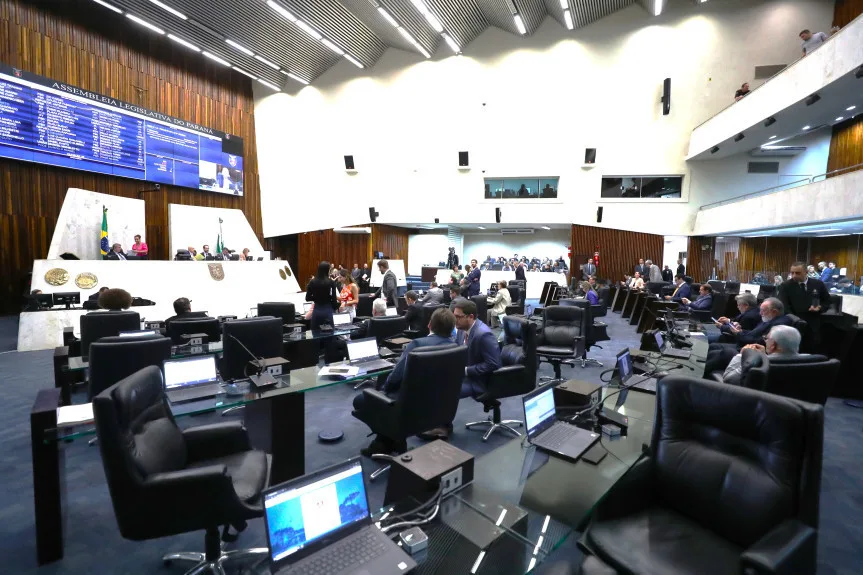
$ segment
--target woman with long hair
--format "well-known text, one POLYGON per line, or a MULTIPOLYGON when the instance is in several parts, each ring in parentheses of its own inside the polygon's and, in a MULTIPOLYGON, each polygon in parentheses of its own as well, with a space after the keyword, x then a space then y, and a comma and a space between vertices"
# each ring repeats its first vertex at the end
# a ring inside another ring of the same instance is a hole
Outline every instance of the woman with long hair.
POLYGON ((319 330, 323 325, 333 326, 333 311, 340 307, 336 283, 329 278, 330 264, 323 260, 318 267, 316 276, 310 281, 306 289, 306 300, 314 303, 310 326, 312 330, 319 330))
POLYGON ((341 310, 349 313, 352 321, 356 318, 356 307, 358 302, 359 288, 352 275, 348 270, 342 269, 340 272, 340 282, 342 286, 339 298, 342 303, 341 310))

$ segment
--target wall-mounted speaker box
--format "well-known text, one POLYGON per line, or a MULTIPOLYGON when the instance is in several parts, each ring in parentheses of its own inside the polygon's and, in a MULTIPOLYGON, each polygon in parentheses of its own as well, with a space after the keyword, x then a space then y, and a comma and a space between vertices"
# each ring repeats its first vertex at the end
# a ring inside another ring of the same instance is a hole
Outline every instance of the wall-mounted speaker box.
POLYGON ((459 167, 468 167, 469 165, 469 153, 466 151, 461 151, 457 154, 459 154, 459 167))
POLYGON ((597 209, 596 219, 597 223, 601 223, 602 222, 603 210, 603 206, 599 206, 597 209))
POLYGON ((345 169, 348 170, 355 170, 355 168, 354 159, 352 155, 345 155, 344 157, 345 169))
POLYGON ((495 213, 496 223, 501 223, 501 210, 498 206, 498 208, 495 208, 495 213))
POLYGON ((671 108, 671 78, 666 78, 663 83, 663 93, 662 97, 663 111, 663 115, 669 115, 671 108))
POLYGON ((596 161, 596 148, 586 148, 585 151, 584 164, 594 164, 596 161))
POLYGON ((380 213, 376 212, 374 207, 370 207, 369 210, 369 218, 372 223, 376 222, 376 219, 379 214, 380 213))

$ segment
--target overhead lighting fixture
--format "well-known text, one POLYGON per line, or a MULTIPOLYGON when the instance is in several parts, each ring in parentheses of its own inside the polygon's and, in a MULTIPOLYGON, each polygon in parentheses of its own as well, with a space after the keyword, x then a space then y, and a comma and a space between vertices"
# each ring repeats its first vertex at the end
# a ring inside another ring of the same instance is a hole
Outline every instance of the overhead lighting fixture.
POLYGON ((738 142, 744 139, 745 137, 746 136, 742 133, 738 133, 733 139, 734 142, 738 142))
POLYGON ((411 0, 411 2, 418 11, 423 15, 434 30, 439 33, 443 33, 444 29, 440 21, 431 12, 422 0, 411 0))
POLYGON ((714 146, 710 151, 711 154, 714 154, 719 151, 720 148, 718 146, 714 146))
POLYGON ((771 116, 765 120, 764 125, 766 127, 768 127, 775 123, 776 121, 775 117, 773 117, 771 116))
POLYGON ((654 16, 658 16, 661 14, 663 7, 663 0, 654 0, 654 16))
POLYGON ((400 34, 416 48, 427 58, 430 58, 430 54, 414 39, 408 31, 401 27, 396 28, 400 34))
POLYGON ((190 49, 197 52, 201 52, 201 48, 198 47, 174 35, 169 33, 167 35, 169 39, 190 49))
POLYGON ((263 85, 275 91, 281 91, 281 89, 277 86, 271 83, 266 81, 259 78, 256 80, 263 85))
POLYGON ((116 13, 121 14, 124 12, 119 8, 109 3, 102 0, 92 0, 96 3, 116 13))
POLYGON ((807 125, 802 128, 805 132, 805 130, 808 130, 812 127, 809 125, 807 125))
POLYGON ((301 29, 309 35, 319 41, 323 39, 322 35, 312 28, 311 26, 300 20, 295 21, 295 25, 301 29))
POLYGON ((272 62, 264 58, 259 55, 255 55, 254 57, 255 59, 276 70, 279 70, 279 66, 272 62))
POLYGON ((273 0, 267 0, 267 5, 272 9, 281 15, 288 20, 295 23, 297 19, 292 13, 287 10, 282 6, 273 0))
POLYGON ((482 226, 478 226, 477 225, 478 229, 482 230, 485 230, 486 228, 482 226))
POLYGON ((541 225, 542 229, 547 230, 551 230, 551 228, 547 226, 542 226, 541 225))
POLYGON ((344 51, 333 43, 325 38, 322 38, 321 41, 324 45, 337 54, 341 56, 345 55, 344 51))
POLYGON ((847 108, 846 107, 846 111, 851 111, 857 108, 855 107, 857 106, 853 105, 847 108))
POLYGON ((560 0, 560 6, 562 10, 567 10, 569 9, 568 0, 560 0))
POLYGON ((254 56, 254 52, 234 41, 230 39, 226 39, 225 42, 236 49, 244 53, 249 56, 254 56))
POLYGON ((345 54, 344 57, 350 62, 354 65, 359 68, 364 68, 364 65, 355 58, 348 54, 345 54))
POLYGON ((305 85, 309 85, 309 82, 291 73, 285 73, 287 76, 305 85))
POLYGON ((206 57, 225 66, 230 66, 230 63, 223 59, 209 52, 203 50, 202 54, 206 57))
POLYGON ((842 116, 840 116, 836 118, 835 121, 840 121, 844 120, 844 117, 842 116))
POLYGON ((824 235, 814 236, 819 238, 838 237, 843 237, 849 235, 847 234, 844 233, 840 234, 834 234, 824 235))
POLYGON ((778 136, 777 135, 773 135, 768 138, 770 139, 774 139, 778 136))
POLYGON ((452 38, 452 37, 445 33, 440 34, 451 49, 452 49, 454 53, 458 54, 461 52, 460 48, 456 42, 452 38))
POLYGON ((158 0, 150 0, 150 2, 161 8, 166 11, 184 20, 188 20, 188 17, 184 14, 158 0))
POLYGON ((514 14, 513 16, 515 24, 518 30, 521 35, 526 35, 526 29, 521 17, 519 14, 514 14))
POLYGON ((254 75, 238 67, 232 65, 232 69, 254 80, 258 80, 257 76, 254 75))
POLYGON ((164 35, 166 31, 136 16, 127 13, 126 17, 142 26, 147 28, 159 34, 164 35))
POLYGON ((819 101, 822 98, 816 93, 811 95, 805 100, 805 102, 806 106, 810 106, 819 101))
POLYGON ((573 20, 571 14, 569 10, 565 10, 567 11, 564 11, 564 16, 565 22, 567 29, 572 30, 574 29, 574 25, 573 20))
POLYGON ((397 22, 384 8, 379 6, 377 9, 378 11, 393 27, 397 28, 400 26, 397 22))

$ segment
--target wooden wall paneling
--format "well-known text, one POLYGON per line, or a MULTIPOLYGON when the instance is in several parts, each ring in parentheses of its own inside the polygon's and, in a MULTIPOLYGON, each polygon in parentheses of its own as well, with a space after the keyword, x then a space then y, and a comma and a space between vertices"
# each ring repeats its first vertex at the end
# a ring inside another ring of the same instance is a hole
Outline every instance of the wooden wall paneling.
MULTIPOLYGON (((664 236, 630 231, 573 224, 571 234, 571 253, 576 254, 588 254, 592 256, 598 245, 600 253, 598 271, 599 277, 615 281, 623 280, 624 275, 631 275, 639 258, 651 259, 661 267, 664 245, 664 236)), ((576 268, 582 263, 575 261, 576 268)))
MULTIPOLYGON (((26 2, 22 0, 0 0, 0 61, 34 73, 242 137, 244 141, 244 197, 239 197, 162 185, 159 192, 146 194, 146 227, 143 231, 153 259, 168 259, 168 203, 242 209, 254 230, 263 240, 251 80, 143 30, 139 32, 125 23, 124 18, 96 8, 87 0, 56 2, 26 2)), ((0 312, 17 312, 22 288, 21 283, 31 269, 33 260, 45 257, 67 188, 73 187, 131 198, 150 186, 144 182, 17 161, 0 159, 0 237, 4 240, 0 266, 0 312)))
POLYGON ((700 283, 707 280, 711 275, 714 264, 715 238, 698 236, 690 236, 688 241, 686 274, 694 279, 694 281, 700 283), (703 249, 706 245, 707 249, 703 249))
MULTIPOLYGON (((835 0, 834 15, 833 25, 843 27, 847 25, 857 17, 863 13, 863 0, 835 0)), ((824 32, 827 33, 826 29, 824 32)))
POLYGON ((405 271, 408 269, 408 240, 411 229, 380 224, 372 224, 371 249, 372 252, 379 251, 383 252, 389 259, 404 260, 405 271))
POLYGON ((315 273, 320 262, 325 261, 350 269, 354 262, 361 266, 367 259, 370 249, 371 236, 367 234, 342 234, 336 233, 332 230, 321 230, 298 234, 298 264, 294 269, 302 290, 308 281, 315 273))
POLYGON ((850 278, 860 278, 863 273, 863 262, 860 257, 860 235, 855 235, 815 238, 810 239, 811 263, 816 264, 821 261, 834 262, 838 268, 847 268, 846 275, 850 278))
POLYGON ((863 115, 836 125, 833 128, 829 151, 827 172, 858 166, 857 168, 847 170, 836 175, 840 175, 861 169, 863 169, 863 159, 863 115))

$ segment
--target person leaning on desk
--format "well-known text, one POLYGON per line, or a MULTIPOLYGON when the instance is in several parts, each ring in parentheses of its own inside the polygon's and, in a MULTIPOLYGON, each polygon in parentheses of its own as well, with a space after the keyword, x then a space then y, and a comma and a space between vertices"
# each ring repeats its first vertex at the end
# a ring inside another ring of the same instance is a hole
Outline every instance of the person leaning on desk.
POLYGON ((330 264, 323 260, 318 267, 316 276, 310 281, 306 288, 306 301, 314 303, 310 324, 311 330, 319 330, 323 324, 333 327, 333 311, 339 309, 340 305, 336 283, 329 278, 330 264))

